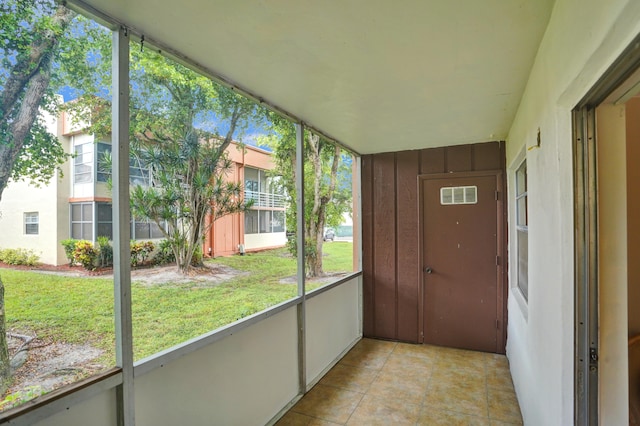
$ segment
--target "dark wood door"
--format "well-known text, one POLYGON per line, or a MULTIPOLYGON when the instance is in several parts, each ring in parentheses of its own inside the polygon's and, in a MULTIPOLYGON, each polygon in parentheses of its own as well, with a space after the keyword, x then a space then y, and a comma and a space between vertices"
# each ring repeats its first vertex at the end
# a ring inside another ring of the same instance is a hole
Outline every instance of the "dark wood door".
POLYGON ((502 309, 499 296, 498 219, 501 213, 497 202, 498 174, 488 175, 471 175, 460 177, 442 175, 422 179, 423 281, 424 285, 423 322, 424 342, 436 345, 499 353, 499 321, 502 309))

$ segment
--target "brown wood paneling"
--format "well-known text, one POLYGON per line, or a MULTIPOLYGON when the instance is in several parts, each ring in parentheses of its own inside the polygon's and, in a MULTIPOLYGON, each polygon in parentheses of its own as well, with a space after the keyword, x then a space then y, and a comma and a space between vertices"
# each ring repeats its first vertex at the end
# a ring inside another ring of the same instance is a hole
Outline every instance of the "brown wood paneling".
POLYGON ((418 221, 418 192, 417 177, 419 170, 419 158, 416 151, 404 151, 396 154, 396 166, 397 252, 397 279, 398 311, 397 340, 419 343, 419 305, 415 302, 420 300, 419 248, 420 240, 417 227, 418 221))
POLYGON ((462 145, 460 146, 446 147, 446 167, 445 172, 465 172, 473 170, 472 153, 472 145, 462 145))
POLYGON ((361 193, 362 215, 362 245, 363 291, 363 334, 366 336, 375 336, 374 322, 375 288, 374 284, 375 278, 373 268, 374 241, 375 235, 373 227, 373 155, 366 155, 361 157, 361 193))
POLYGON ((497 170, 502 169, 501 152, 501 146, 499 142, 492 142, 473 145, 473 155, 474 171, 497 170))
MULTIPOLYGON (((363 331, 366 336, 393 339, 414 342, 416 334, 412 324, 420 324, 421 300, 415 295, 422 293, 422 277, 420 253, 421 240, 418 216, 418 175, 451 172, 469 172, 477 170, 504 170, 505 164, 504 142, 491 142, 480 144, 425 149, 418 151, 410 151, 362 156, 362 182, 363 300, 363 331)), ((502 239, 502 259, 506 259, 506 232, 502 239)), ((506 262, 503 262, 505 297, 508 286, 506 280, 506 262)), ((419 328, 417 334, 418 342, 422 339, 419 328)), ((503 182, 502 193, 507 193, 503 182)), ((506 337, 506 325, 502 324, 503 329, 506 337)), ((504 317, 506 321, 506 306, 504 317)))
POLYGON ((396 339, 397 317, 396 254, 395 167, 395 155, 391 153, 375 155, 373 166, 373 207, 374 211, 373 224, 375 236, 374 241, 375 245, 373 257, 373 267, 375 279, 374 295, 375 299, 374 314, 374 326, 377 337, 396 339))
POLYGON ((420 153, 421 160, 420 163, 421 168, 420 170, 420 174, 426 174, 445 173, 445 160, 446 148, 441 148, 424 149, 420 153))

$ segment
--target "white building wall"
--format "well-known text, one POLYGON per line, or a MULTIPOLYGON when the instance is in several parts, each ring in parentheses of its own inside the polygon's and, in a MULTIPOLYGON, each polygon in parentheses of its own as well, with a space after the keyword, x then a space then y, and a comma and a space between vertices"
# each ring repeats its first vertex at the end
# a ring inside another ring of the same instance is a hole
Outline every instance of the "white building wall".
MULTIPOLYGON (((510 277, 511 289, 508 301, 509 316, 507 354, 510 360, 513 378, 525 423, 533 425, 573 425, 573 319, 574 313, 572 143, 571 110, 640 30, 640 3, 636 0, 557 0, 523 97, 507 140, 507 164, 509 168, 510 277), (529 184, 529 302, 518 297, 516 287, 517 259, 512 248, 516 240, 513 174, 522 154, 526 153, 529 184), (539 128, 541 136, 541 147, 533 148, 539 128)), ((601 400, 602 425, 627 424, 626 412, 615 412, 617 405, 609 399, 622 396, 613 394, 601 400)), ((627 327, 612 320, 607 327, 627 327)))
MULTIPOLYGON (((48 185, 39 187, 31 184, 27 181, 10 181, 3 193, 0 202, 0 248, 22 248, 32 250, 40 256, 40 262, 55 265, 67 263, 63 248, 59 241, 69 237, 69 213, 68 200, 70 192, 70 183, 71 167, 69 161, 61 166, 62 174, 57 170, 48 185), (39 212, 39 235, 25 235, 24 216, 25 212, 39 212)), ((47 117, 47 128, 53 135, 58 133, 57 120, 47 117)), ((67 138, 61 138, 64 151, 69 153, 69 144, 67 138)))
POLYGON ((248 250, 265 248, 276 247, 282 246, 286 244, 287 240, 285 232, 278 232, 276 233, 246 234, 244 235, 245 242, 245 249, 248 250))
POLYGON ((0 220, 0 248, 22 248, 32 250, 39 255, 41 263, 57 264, 57 253, 56 244, 58 225, 57 221, 58 217, 56 205, 56 191, 57 183, 46 187, 36 188, 25 182, 10 182, 3 194, 0 204, 1 215, 0 220), (39 233, 35 235, 25 235, 24 216, 25 212, 37 212, 39 216, 39 233))

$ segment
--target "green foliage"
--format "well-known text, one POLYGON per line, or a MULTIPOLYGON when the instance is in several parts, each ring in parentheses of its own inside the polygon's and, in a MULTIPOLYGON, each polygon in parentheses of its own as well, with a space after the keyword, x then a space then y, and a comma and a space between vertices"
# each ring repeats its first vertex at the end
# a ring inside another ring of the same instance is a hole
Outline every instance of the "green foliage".
POLYGON ((92 242, 85 240, 80 240, 76 242, 73 255, 74 259, 74 262, 79 263, 87 270, 94 270, 96 266, 98 258, 98 250, 94 246, 92 242))
POLYGON ((69 261, 70 266, 74 264, 74 253, 76 245, 76 244, 78 240, 69 238, 71 239, 66 239, 61 241, 61 245, 63 246, 65 253, 66 256, 69 261))
MULTIPOLYGON (((342 222, 344 213, 350 211, 352 207, 351 165, 353 160, 350 154, 341 150, 338 146, 317 135, 305 131, 304 138, 304 153, 305 215, 304 219, 305 241, 305 262, 308 276, 320 276, 323 272, 323 263, 322 246, 325 227, 336 227, 342 222)), ((291 122, 271 112, 269 117, 274 135, 262 139, 261 143, 268 145, 274 150, 276 167, 271 174, 281 178, 274 181, 280 184, 288 197, 288 208, 286 212, 287 229, 296 230, 297 209, 295 179, 296 138, 295 127, 291 122)), ((287 246, 293 255, 298 250, 294 235, 288 241, 287 246)))
POLYGON ((175 262, 175 256, 172 249, 171 245, 169 241, 164 239, 159 242, 157 251, 153 258, 152 262, 157 265, 161 265, 175 262))
POLYGON ((154 243, 151 241, 141 241, 131 240, 130 244, 131 262, 131 266, 136 266, 144 264, 151 253, 154 251, 155 247, 154 243))
POLYGON ((0 403, 0 410, 7 410, 18 406, 24 403, 47 393, 48 392, 38 385, 26 386, 23 390, 12 393, 6 396, 0 403))
POLYGON ((15 249, 0 249, 0 261, 10 265, 18 265, 35 266, 39 260, 39 256, 32 250, 28 250, 20 248, 15 249))
POLYGON ((98 255, 98 267, 104 267, 111 266, 113 263, 113 248, 110 243, 109 239, 105 236, 101 236, 97 238, 98 250, 99 250, 98 255))
POLYGON ((43 110, 51 113, 55 116, 58 105, 54 93, 57 86, 50 84, 58 68, 52 65, 59 60, 59 47, 68 37, 69 24, 74 13, 50 0, 5 0, 0 6, 0 25, 3 41, 0 45, 0 101, 0 171, 0 195, 10 177, 15 180, 28 179, 35 184, 47 184, 57 170, 61 172, 59 167, 68 157, 56 136, 48 133, 42 117, 38 112, 43 110), (37 83, 29 84, 37 79, 37 83))

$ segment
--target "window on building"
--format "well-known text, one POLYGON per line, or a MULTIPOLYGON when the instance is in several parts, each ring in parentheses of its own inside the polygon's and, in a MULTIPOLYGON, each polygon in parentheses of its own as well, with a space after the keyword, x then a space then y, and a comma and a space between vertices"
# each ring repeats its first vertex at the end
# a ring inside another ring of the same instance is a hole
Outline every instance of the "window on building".
POLYGON ((101 202, 97 202, 96 205, 96 237, 106 236, 111 241, 113 237, 112 212, 112 205, 109 203, 101 202))
POLYGON ((93 153, 94 148, 93 143, 84 143, 74 147, 75 158, 74 159, 74 183, 87 183, 93 181, 92 170, 93 172, 93 153))
POLYGON ((258 230, 258 210, 249 210, 244 213, 245 219, 245 234, 255 234, 259 233, 258 230))
POLYGON ((272 232, 285 232, 285 212, 283 211, 273 211, 272 214, 272 232))
POLYGON ((39 232, 39 212, 28 212, 24 214, 24 225, 25 223, 24 230, 25 234, 30 235, 37 235, 39 232))
MULTIPOLYGON (((150 185, 150 172, 149 167, 145 164, 143 160, 138 157, 132 156, 129 161, 129 180, 131 185, 150 185)), ((111 155, 112 147, 109 143, 101 142, 97 143, 97 182, 107 182, 111 175, 111 171, 107 166, 108 161, 107 161, 106 157, 111 155)))
POLYGON ((528 300, 528 195, 527 172, 526 160, 516 171, 516 206, 517 258, 517 286, 520 291, 526 300, 528 300))
POLYGON ((150 171, 148 166, 143 160, 138 157, 131 157, 129 162, 130 166, 129 171, 130 176, 129 177, 130 184, 135 185, 150 186, 150 171))
POLYGON ((97 151, 97 182, 107 182, 111 175, 111 171, 108 165, 109 161, 108 160, 111 154, 112 148, 110 144, 103 142, 99 142, 96 147, 97 151))
POLYGON ((71 205, 71 238, 76 239, 80 239, 92 241, 93 239, 93 203, 75 203, 71 205))
POLYGON ((244 234, 261 234, 270 233, 285 232, 285 212, 282 210, 263 210, 265 209, 255 210, 252 209, 244 213, 245 217, 245 227, 244 234))
POLYGON ((160 238, 164 238, 164 235, 158 224, 151 220, 139 219, 132 218, 132 238, 138 240, 155 239, 160 238))

